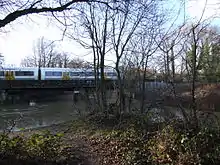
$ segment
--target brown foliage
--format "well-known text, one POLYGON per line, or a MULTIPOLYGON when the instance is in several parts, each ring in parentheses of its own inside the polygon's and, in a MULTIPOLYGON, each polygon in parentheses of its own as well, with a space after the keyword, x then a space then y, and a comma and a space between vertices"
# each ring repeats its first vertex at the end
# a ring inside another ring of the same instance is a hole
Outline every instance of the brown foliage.
MULTIPOLYGON (((220 110, 220 85, 218 84, 197 84, 196 87, 195 95, 196 97, 196 103, 198 110, 205 111, 215 111, 215 112, 220 110)), ((170 93, 166 93, 162 96, 163 100, 162 103, 167 106, 176 106, 178 101, 180 103, 181 103, 183 107, 188 108, 190 108, 192 103, 191 94, 191 87, 189 84, 186 84, 182 85, 177 85, 176 88, 177 97, 176 98, 170 93)))

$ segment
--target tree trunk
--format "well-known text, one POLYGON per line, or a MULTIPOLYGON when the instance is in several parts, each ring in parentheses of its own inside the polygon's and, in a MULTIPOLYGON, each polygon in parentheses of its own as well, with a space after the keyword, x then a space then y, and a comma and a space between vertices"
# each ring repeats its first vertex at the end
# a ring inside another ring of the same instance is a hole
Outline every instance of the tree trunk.
POLYGON ((119 98, 119 115, 121 115, 121 114, 125 109, 125 99, 124 90, 124 86, 122 81, 121 74, 119 68, 119 62, 117 59, 116 66, 116 71, 118 75, 118 84, 119 98))
POLYGON ((196 56, 197 58, 197 45, 196 38, 195 29, 193 26, 192 30, 193 36, 193 41, 194 41, 192 49, 193 62, 192 67, 192 88, 191 92, 192 96, 192 105, 193 117, 195 126, 198 127, 197 111, 196 101, 195 92, 196 87, 195 85, 197 77, 197 72, 196 67, 197 69, 196 65, 197 61, 196 56))

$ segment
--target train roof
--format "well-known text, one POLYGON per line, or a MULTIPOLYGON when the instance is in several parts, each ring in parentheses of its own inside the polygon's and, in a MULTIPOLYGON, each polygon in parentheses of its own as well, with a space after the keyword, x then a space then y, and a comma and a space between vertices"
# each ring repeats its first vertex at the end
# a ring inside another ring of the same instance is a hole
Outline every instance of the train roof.
MULTIPOLYGON (((94 69, 76 69, 78 70, 74 69, 76 70, 70 70, 70 72, 94 72, 94 69)), ((104 70, 104 72, 117 72, 114 70, 104 70)), ((100 73, 100 70, 99 71, 100 73)))
MULTIPOLYGON (((81 72, 86 71, 94 71, 94 68, 60 68, 44 67, 40 67, 40 69, 45 70, 56 71, 68 70, 71 71, 77 71, 81 72)), ((34 70, 39 69, 38 67, 4 67, 0 68, 0 70, 34 70)), ((109 71, 116 71, 112 68, 104 68, 104 70, 108 72, 109 71)))
POLYGON ((2 67, 0 70, 35 70, 39 68, 33 67, 2 67))
POLYGON ((46 70, 69 70, 71 68, 58 68, 46 67, 42 67, 39 69, 46 70))

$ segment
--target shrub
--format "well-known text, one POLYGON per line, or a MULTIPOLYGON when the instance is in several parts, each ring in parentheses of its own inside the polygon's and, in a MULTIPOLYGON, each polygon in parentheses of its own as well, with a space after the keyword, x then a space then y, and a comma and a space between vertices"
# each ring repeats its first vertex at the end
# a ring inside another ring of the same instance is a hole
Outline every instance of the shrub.
POLYGON ((131 164, 131 165, 135 164, 137 165, 150 163, 148 161, 148 154, 147 149, 145 144, 145 140, 143 138, 143 134, 138 130, 134 128, 131 128, 126 131, 120 136, 122 138, 123 142, 126 147, 126 149, 124 152, 123 157, 126 162, 126 164, 131 164))
POLYGON ((4 134, 1 134, 0 137, 0 155, 3 156, 4 156, 21 155, 24 151, 25 153, 25 143, 24 139, 20 136, 16 136, 16 137, 9 138, 9 136, 4 134))
POLYGON ((0 136, 0 155, 3 159, 5 157, 9 157, 13 156, 18 158, 19 159, 27 159, 38 158, 44 160, 54 160, 59 157, 62 151, 61 138, 64 135, 60 134, 57 134, 53 135, 48 131, 38 134, 34 134, 27 138, 23 137, 22 135, 14 137, 9 137, 8 135, 2 134, 0 136))
POLYGON ((42 134, 34 134, 29 138, 27 139, 25 144, 25 148, 27 152, 29 157, 40 157, 44 159, 54 160, 59 156, 60 156, 62 150, 61 149, 61 140, 62 134, 58 134, 54 135, 48 131, 42 134))
POLYGON ((185 165, 192 164, 219 164, 220 158, 219 159, 220 151, 220 143, 219 132, 208 129, 202 129, 198 131, 190 130, 178 130, 173 127, 169 125, 169 126, 165 127, 162 131, 158 131, 158 132, 148 143, 148 148, 150 153, 150 157, 151 161, 155 164, 181 164, 185 165))
MULTIPOLYGON (((102 138, 97 142, 104 144, 100 147, 102 148, 106 148, 108 150, 108 154, 106 155, 114 155, 114 160, 115 162, 117 158, 118 160, 116 161, 122 161, 121 164, 132 164, 130 165, 136 164, 136 165, 140 164, 144 164, 148 163, 148 154, 146 150, 147 148, 145 144, 145 142, 143 138, 143 134, 138 130, 134 127, 130 127, 126 130, 115 130, 111 131, 103 136, 98 136, 102 138)), ((112 162, 108 162, 108 163, 112 163, 113 161, 112 162)))

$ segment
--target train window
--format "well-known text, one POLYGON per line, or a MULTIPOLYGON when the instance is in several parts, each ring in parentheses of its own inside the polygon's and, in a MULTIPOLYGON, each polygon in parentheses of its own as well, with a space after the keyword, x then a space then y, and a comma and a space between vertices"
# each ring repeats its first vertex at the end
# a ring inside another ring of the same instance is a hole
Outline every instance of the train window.
POLYGON ((62 72, 53 72, 53 76, 62 76, 62 72))
POLYGON ((0 76, 4 76, 4 71, 0 71, 0 76))
POLYGON ((15 76, 34 76, 34 72, 32 71, 15 71, 15 76))
POLYGON ((86 73, 85 72, 81 72, 80 75, 82 77, 86 76, 86 73))
POLYGON ((79 76, 81 74, 78 72, 70 72, 70 76, 79 76))
POLYGON ((46 76, 53 76, 52 72, 47 72, 46 70, 45 75, 46 76))
POLYGON ((45 74, 47 76, 62 76, 62 72, 58 72, 46 71, 45 74))
POLYGON ((69 72, 64 72, 63 75, 65 76, 69 76, 69 72))
POLYGON ((94 72, 86 72, 85 75, 88 76, 94 76, 94 72))
POLYGON ((116 76, 118 75, 114 72, 107 72, 106 75, 109 76, 116 76))

